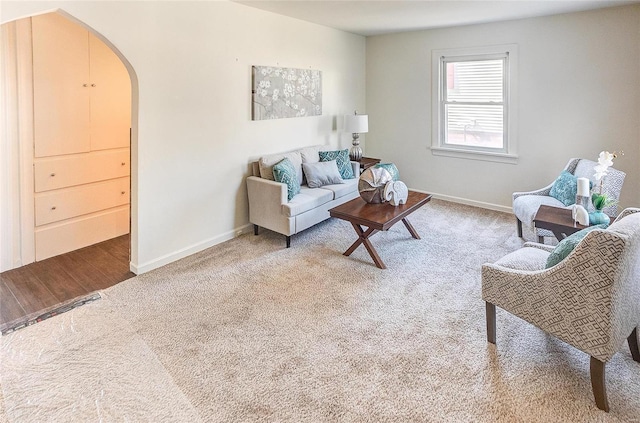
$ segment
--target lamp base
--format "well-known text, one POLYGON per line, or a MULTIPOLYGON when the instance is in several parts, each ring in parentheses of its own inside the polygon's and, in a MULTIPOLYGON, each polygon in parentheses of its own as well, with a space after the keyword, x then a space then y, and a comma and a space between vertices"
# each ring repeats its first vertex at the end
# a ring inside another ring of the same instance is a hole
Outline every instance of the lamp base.
POLYGON ((358 145, 354 145, 350 150, 349 155, 351 160, 354 161, 359 161, 362 159, 363 153, 362 148, 358 145))

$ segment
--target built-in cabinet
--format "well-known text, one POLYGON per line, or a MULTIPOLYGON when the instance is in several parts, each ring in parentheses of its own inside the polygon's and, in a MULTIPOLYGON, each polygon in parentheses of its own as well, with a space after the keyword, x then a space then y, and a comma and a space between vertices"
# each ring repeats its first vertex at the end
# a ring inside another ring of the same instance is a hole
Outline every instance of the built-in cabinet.
POLYGON ((55 13, 32 17, 33 67, 35 250, 36 261, 41 260, 128 233, 129 229, 130 176, 130 119, 131 101, 130 78, 124 65, 108 46, 84 28, 55 13))

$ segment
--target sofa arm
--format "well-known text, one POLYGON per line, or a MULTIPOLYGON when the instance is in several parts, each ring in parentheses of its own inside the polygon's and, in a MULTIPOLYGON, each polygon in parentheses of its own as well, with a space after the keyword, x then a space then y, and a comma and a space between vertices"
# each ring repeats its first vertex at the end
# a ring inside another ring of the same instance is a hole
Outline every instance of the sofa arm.
POLYGON ((288 201, 286 184, 273 181, 250 175, 247 179, 247 186, 249 205, 249 218, 250 222, 259 226, 263 226, 268 227, 268 222, 281 215, 282 205, 288 201))

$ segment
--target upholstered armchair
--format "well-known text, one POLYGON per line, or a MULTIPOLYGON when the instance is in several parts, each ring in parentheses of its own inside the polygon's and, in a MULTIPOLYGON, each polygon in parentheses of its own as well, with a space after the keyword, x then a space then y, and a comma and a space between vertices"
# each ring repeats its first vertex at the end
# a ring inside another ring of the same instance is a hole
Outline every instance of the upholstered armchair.
POLYGON ((485 264, 482 268, 482 297, 486 304, 486 314, 488 342, 496 344, 496 306, 508 311, 589 355, 590 363, 591 383, 598 408, 608 411, 609 407, 606 393, 605 376, 605 364, 620 349, 626 337, 634 360, 640 363, 640 352, 638 346, 638 329, 640 322, 640 208, 624 210, 608 229, 592 229, 563 260, 549 268, 545 268, 552 247, 536 243, 526 243, 524 247, 502 258, 493 264, 485 264))
MULTIPOLYGON (((538 238, 538 242, 543 243, 545 237, 554 237, 553 233, 545 229, 534 228, 533 220, 538 209, 541 205, 545 205, 559 207, 566 207, 563 203, 550 195, 551 190, 553 183, 545 187, 534 191, 526 192, 513 192, 513 211, 517 220, 517 232, 519 237, 523 238, 523 224, 527 226, 530 230, 534 231, 538 238)), ((602 179, 602 193, 613 199, 618 200, 626 174, 613 168, 609 168, 608 174, 602 179)), ((589 179, 595 187, 594 168, 598 163, 593 161, 584 159, 572 158, 563 169, 577 177, 584 177, 589 179)), ((606 214, 613 218, 617 215, 617 203, 603 209, 606 214)), ((588 211, 593 211, 593 207, 590 203, 588 211)))

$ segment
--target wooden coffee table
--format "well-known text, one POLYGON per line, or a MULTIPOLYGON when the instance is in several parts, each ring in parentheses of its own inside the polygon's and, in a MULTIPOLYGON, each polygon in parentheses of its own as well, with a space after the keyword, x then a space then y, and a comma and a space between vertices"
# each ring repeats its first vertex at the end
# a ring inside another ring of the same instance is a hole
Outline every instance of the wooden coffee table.
POLYGON ((431 200, 431 195, 413 191, 409 191, 408 198, 406 204, 394 206, 389 203, 375 204, 369 204, 359 197, 329 210, 330 216, 350 222, 358 235, 358 239, 345 251, 344 255, 349 256, 363 243, 378 268, 386 269, 386 266, 369 240, 372 235, 380 231, 386 231, 401 220, 413 238, 420 239, 418 234, 408 220, 407 216, 431 200), (368 228, 363 230, 363 226, 368 228))
MULTIPOLYGON (((587 227, 574 222, 572 215, 572 210, 544 205, 541 205, 538 210, 534 218, 534 224, 536 228, 551 230, 559 241, 563 239, 567 236, 579 231, 587 227)), ((538 237, 539 242, 543 244, 544 240, 543 237, 538 237)))

